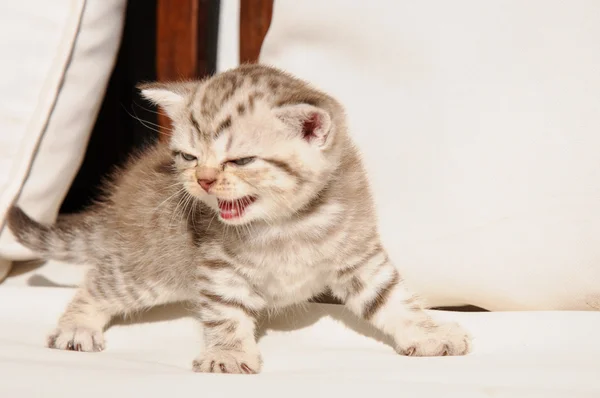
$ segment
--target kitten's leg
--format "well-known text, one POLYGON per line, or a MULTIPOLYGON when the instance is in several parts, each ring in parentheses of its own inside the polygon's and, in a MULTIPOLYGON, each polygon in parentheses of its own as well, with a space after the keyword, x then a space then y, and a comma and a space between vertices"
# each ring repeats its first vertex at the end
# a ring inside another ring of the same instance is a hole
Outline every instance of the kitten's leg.
POLYGON ((405 287, 397 271, 390 261, 382 246, 378 244, 362 256, 351 261, 348 266, 339 270, 335 281, 331 287, 334 294, 344 301, 345 305, 356 314, 369 321, 377 328, 394 338, 397 350, 400 354, 412 356, 428 356, 463 355, 469 352, 471 339, 468 333, 455 323, 437 323, 425 312, 417 297, 405 287))
POLYGON ((60 318, 57 327, 50 334, 47 339, 47 347, 58 349, 89 352, 104 350, 103 330, 113 316, 133 312, 170 301, 165 295, 161 296, 155 288, 141 282, 135 282, 126 277, 118 267, 110 265, 97 269, 91 269, 86 276, 85 280, 60 318))
POLYGON ((196 304, 199 318, 203 325, 204 331, 205 349, 193 362, 193 370, 197 372, 220 373, 235 373, 252 374, 261 372, 262 361, 255 334, 256 326, 256 318, 264 308, 265 304, 263 299, 246 286, 240 285, 225 288, 221 287, 217 289, 213 288, 209 291, 203 290, 196 304), (215 294, 215 290, 221 293, 215 294))
POLYGON ((103 330, 105 326, 111 318, 111 313, 103 308, 84 286, 79 289, 65 311, 59 319, 58 324, 55 330, 51 332, 47 339, 47 347, 67 350, 91 352, 104 350, 104 345, 103 330))

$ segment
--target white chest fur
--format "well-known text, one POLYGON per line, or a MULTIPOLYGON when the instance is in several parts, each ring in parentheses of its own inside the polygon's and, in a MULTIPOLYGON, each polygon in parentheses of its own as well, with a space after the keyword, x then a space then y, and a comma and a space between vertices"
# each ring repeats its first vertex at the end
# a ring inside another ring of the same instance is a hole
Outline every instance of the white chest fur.
POLYGON ((300 301, 304 301, 324 291, 332 276, 332 267, 328 266, 318 248, 291 243, 276 250, 255 250, 247 251, 244 256, 248 265, 242 271, 269 304, 274 307, 286 306, 300 301))
POLYGON ((348 226, 341 223, 342 206, 334 202, 322 207, 319 212, 302 220, 281 227, 273 226, 255 231, 252 238, 227 250, 231 256, 228 260, 233 262, 241 273, 247 278, 269 304, 274 307, 285 306, 306 300, 323 292, 332 279, 336 268, 342 259, 340 254, 345 241, 350 233, 348 226))

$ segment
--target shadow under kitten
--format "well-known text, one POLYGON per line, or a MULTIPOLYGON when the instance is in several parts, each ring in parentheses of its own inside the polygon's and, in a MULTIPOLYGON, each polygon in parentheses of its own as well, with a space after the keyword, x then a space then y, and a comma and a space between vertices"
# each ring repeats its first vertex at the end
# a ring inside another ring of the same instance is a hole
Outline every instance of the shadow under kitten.
MULTIPOLYGON (((265 315, 257 320, 257 326, 256 337, 259 342, 270 330, 277 331, 290 331, 303 329, 312 326, 324 317, 329 317, 342 323, 355 332, 393 347, 393 339, 385 335, 376 329, 367 322, 360 319, 348 311, 344 306, 336 304, 322 304, 309 309, 303 306, 294 306, 284 310, 280 310, 277 314, 265 315)), ((176 303, 159 306, 127 317, 115 317, 107 328, 117 325, 124 326, 135 324, 161 322, 179 319, 185 317, 194 317, 194 313, 189 309, 185 303, 176 303)))

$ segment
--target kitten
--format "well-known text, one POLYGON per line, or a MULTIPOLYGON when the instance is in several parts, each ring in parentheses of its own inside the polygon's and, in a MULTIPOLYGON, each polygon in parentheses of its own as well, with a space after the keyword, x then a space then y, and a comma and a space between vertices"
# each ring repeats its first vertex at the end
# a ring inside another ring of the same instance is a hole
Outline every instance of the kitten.
POLYGON ((130 162, 107 188, 106 198, 82 214, 61 216, 53 226, 38 224, 15 206, 9 211, 7 223, 19 242, 46 258, 93 265, 47 341, 48 347, 80 351, 101 351, 104 347, 103 330, 112 317, 169 302, 186 301, 191 305, 204 329, 206 348, 193 363, 193 371, 224 373, 258 373, 263 365, 255 337, 255 322, 262 312, 303 302, 328 290, 356 314, 393 338, 399 354, 415 356, 465 355, 470 349, 470 336, 457 324, 439 324, 428 316, 416 296, 407 289, 380 242, 370 189, 358 152, 348 134, 343 107, 331 97, 281 70, 261 65, 245 65, 202 81, 141 84, 142 95, 162 108, 174 122, 169 148, 160 144, 130 162))

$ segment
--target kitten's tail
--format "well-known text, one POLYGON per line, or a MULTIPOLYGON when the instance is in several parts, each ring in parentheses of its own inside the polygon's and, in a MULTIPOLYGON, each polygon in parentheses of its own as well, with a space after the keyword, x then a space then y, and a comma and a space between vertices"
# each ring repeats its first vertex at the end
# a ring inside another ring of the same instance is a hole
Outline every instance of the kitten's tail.
POLYGON ((17 241, 43 258, 76 263, 87 263, 90 259, 88 237, 91 231, 86 225, 85 218, 85 213, 76 215, 60 216, 54 225, 46 225, 39 223, 31 218, 19 207, 13 205, 7 213, 7 224, 17 241))

